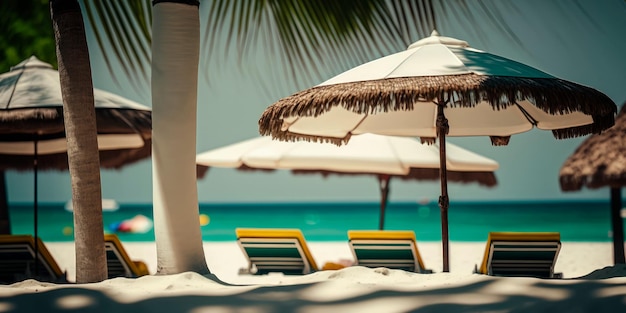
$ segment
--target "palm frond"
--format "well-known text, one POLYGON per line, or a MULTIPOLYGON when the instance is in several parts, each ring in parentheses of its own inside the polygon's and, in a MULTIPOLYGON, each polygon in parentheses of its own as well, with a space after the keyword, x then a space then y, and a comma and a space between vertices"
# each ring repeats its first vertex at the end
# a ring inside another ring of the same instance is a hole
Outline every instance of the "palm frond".
POLYGON ((245 64, 244 60, 250 60, 259 49, 266 51, 267 55, 274 57, 267 62, 277 62, 296 87, 319 80, 325 71, 346 69, 371 58, 404 48, 411 42, 429 34, 436 25, 431 0, 423 0, 416 2, 375 0, 371 1, 327 0, 313 1, 301 0, 283 1, 215 0, 210 2, 207 11, 208 18, 203 38, 204 68, 208 74, 209 62, 222 52, 225 56, 236 55, 240 65, 245 64), (415 26, 415 21, 421 21, 419 27, 415 26), (222 38, 223 34, 227 34, 227 39, 222 38), (220 44, 225 39, 225 46, 220 44))
MULTIPOLYGON (((332 73, 345 70, 356 65, 392 52, 404 49, 413 42, 428 35, 444 19, 456 18, 471 21, 478 14, 489 19, 491 24, 516 42, 520 41, 502 19, 503 12, 486 5, 483 0, 475 1, 459 0, 447 2, 432 0, 402 1, 372 0, 316 0, 215 0, 202 2, 200 9, 205 27, 202 45, 202 70, 208 82, 212 81, 213 66, 223 64, 222 60, 235 56, 242 71, 254 77, 259 77, 259 82, 268 95, 285 94, 284 87, 276 87, 265 73, 252 63, 259 62, 259 49, 266 58, 260 61, 270 63, 270 74, 290 77, 289 92, 307 87, 332 73)), ((107 1, 83 0, 88 21, 93 27, 95 37, 110 73, 116 79, 114 64, 119 62, 124 75, 138 88, 149 82, 148 76, 150 56, 152 9, 150 0, 107 1)))
POLYGON ((148 75, 148 67, 150 58, 152 11, 149 0, 108 1, 90 0, 83 0, 88 21, 93 27, 94 36, 99 47, 103 54, 104 61, 113 79, 117 82, 116 72, 120 69, 113 66, 114 61, 119 62, 124 75, 128 78, 135 89, 139 90, 149 82, 148 75))

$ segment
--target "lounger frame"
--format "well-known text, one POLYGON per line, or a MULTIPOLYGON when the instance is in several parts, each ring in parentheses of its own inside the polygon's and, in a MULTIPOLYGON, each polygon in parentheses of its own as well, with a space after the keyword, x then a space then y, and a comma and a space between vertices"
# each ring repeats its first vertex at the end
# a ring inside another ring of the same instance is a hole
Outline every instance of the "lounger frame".
POLYGON ((523 276, 545 278, 558 278, 563 276, 559 273, 555 273, 554 268, 561 246, 560 237, 558 233, 490 233, 483 262, 481 266, 481 273, 493 276, 523 276))
POLYGON ((107 261, 108 277, 109 278, 121 277, 134 278, 149 274, 147 267, 144 262, 131 260, 117 235, 113 234, 104 234, 105 244, 105 249, 107 261))
POLYGON ((349 231, 348 234, 350 248, 355 261, 355 265, 370 267, 384 267, 394 269, 398 269, 420 273, 432 273, 432 270, 426 269, 419 253, 416 242, 414 233, 411 231, 349 231))
POLYGON ((248 261, 248 268, 240 271, 240 274, 258 274, 279 273, 296 275, 301 274, 308 274, 318 269, 312 257, 300 230, 290 229, 237 229, 237 241, 238 245, 248 261))
POLYGON ((67 282, 67 276, 60 268, 40 238, 37 238, 37 267, 35 267, 35 241, 33 235, 0 235, 0 283, 12 283, 26 279, 35 279, 39 281, 58 283, 62 283, 67 282))

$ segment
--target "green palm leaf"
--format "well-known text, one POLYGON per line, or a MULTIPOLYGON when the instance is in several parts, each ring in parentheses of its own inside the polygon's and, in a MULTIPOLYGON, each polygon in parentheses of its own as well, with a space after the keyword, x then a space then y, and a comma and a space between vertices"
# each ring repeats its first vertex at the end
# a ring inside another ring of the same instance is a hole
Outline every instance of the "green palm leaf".
MULTIPOLYGON (((487 16, 492 24, 522 46, 518 39, 502 20, 502 13, 480 1, 470 10, 467 0, 448 1, 422 0, 417 1, 355 0, 206 0, 201 2, 201 22, 205 25, 202 41, 201 61, 207 81, 211 82, 212 65, 233 55, 237 57, 241 69, 259 77, 259 83, 271 81, 256 68, 247 66, 249 60, 253 60, 258 50, 262 50, 266 56, 273 56, 266 62, 279 62, 271 68, 279 69, 272 75, 282 75, 290 78, 291 88, 299 89, 321 79, 325 70, 343 70, 387 53, 404 49, 411 43, 430 34, 443 18, 463 18, 471 21, 474 15, 487 16)), ((150 0, 105 1, 95 0, 84 0, 87 21, 92 25, 97 43, 104 56, 104 61, 115 80, 115 70, 112 65, 114 59, 120 63, 124 74, 138 88, 150 81, 148 75, 150 59, 152 11, 150 0)), ((266 83, 265 89, 271 93, 272 86, 266 83)))
POLYGON ((125 76, 129 78, 135 88, 140 88, 139 83, 148 83, 148 70, 150 62, 151 27, 152 19, 152 9, 149 1, 145 0, 112 1, 84 0, 87 19, 91 25, 98 45, 103 54, 104 61, 114 80, 117 80, 110 56, 114 57, 120 64, 125 76))

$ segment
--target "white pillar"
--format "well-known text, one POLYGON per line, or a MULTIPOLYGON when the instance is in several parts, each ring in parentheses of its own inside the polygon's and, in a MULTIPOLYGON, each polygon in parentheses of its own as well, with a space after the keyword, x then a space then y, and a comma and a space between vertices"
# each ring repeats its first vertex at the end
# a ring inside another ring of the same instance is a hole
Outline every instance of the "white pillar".
POLYGON ((200 24, 199 19, 199 6, 173 2, 159 2, 153 5, 152 46, 152 112, 153 134, 152 138, 154 227, 157 252, 157 274, 172 274, 190 271, 206 274, 209 272, 204 255, 200 226, 196 176, 196 127, 200 24))

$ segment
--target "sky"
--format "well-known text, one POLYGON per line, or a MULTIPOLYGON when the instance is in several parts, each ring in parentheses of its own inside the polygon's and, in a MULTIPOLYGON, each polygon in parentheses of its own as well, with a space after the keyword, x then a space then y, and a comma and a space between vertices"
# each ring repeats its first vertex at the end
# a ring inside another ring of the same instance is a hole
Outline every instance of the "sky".
MULTIPOLYGON (((606 94, 620 107, 626 100, 626 39, 626 0, 549 1, 533 0, 529 1, 492 1, 490 9, 503 13, 502 24, 495 26, 478 17, 473 23, 457 17, 440 21, 438 32, 442 35, 467 41, 473 47, 530 65, 555 76, 595 88, 606 94), (507 28, 516 35, 523 44, 518 44, 502 33, 507 28)), ((213 66, 207 82, 205 68, 200 67, 198 91, 197 153, 258 136, 258 120, 264 110, 275 101, 301 89, 310 87, 344 71, 349 68, 323 68, 322 80, 289 88, 291 79, 277 70, 275 57, 258 50, 253 59, 247 60, 243 67, 253 67, 262 77, 240 68, 237 57, 221 58, 218 66, 213 66), (280 92, 268 93, 263 85, 272 82, 280 92)), ((501 167, 495 172, 499 184, 491 189, 473 184, 448 184, 450 201, 517 201, 609 199, 609 188, 564 193, 560 191, 558 181, 559 168, 567 158, 586 137, 563 140, 555 140, 550 132, 535 129, 525 133, 513 135, 508 146, 494 148, 487 137, 449 137, 448 141, 497 161, 501 167)), ((372 176, 336 176, 292 175, 289 171, 263 172, 242 172, 227 168, 212 168, 204 178, 198 181, 199 203, 348 202, 379 202, 378 181, 372 176)), ((150 158, 119 170, 102 170, 101 175, 103 197, 117 200, 120 204, 148 204, 152 202, 152 166, 150 158)), ((116 83, 107 70, 90 28, 87 32, 94 86, 120 95, 148 106, 151 102, 149 89, 136 91, 123 79, 116 83)), ((39 203, 64 203, 72 198, 69 172, 39 172, 39 203)), ((390 202, 436 201, 440 192, 439 182, 410 182, 391 180, 390 202)), ((8 171, 6 177, 9 203, 27 203, 33 201, 33 172, 8 171)), ((203 8, 201 4, 200 18, 203 23, 203 8)), ((480 16, 479 9, 469 7, 480 16)))

